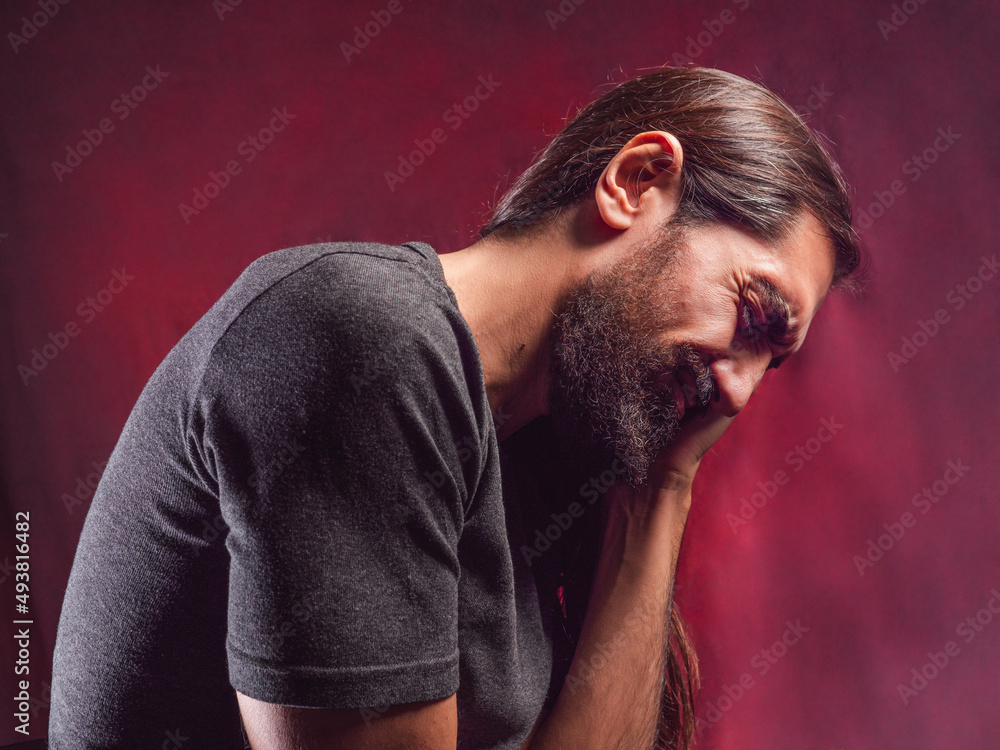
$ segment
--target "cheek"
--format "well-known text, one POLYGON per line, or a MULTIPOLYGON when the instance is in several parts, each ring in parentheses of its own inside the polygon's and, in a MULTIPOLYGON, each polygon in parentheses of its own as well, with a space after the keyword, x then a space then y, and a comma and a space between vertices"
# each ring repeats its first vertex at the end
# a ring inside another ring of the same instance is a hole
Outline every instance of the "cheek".
POLYGON ((718 351, 728 349, 733 339, 736 326, 737 307, 734 300, 718 295, 711 298, 689 292, 685 302, 675 305, 674 315, 668 332, 673 343, 689 343, 693 345, 718 351))

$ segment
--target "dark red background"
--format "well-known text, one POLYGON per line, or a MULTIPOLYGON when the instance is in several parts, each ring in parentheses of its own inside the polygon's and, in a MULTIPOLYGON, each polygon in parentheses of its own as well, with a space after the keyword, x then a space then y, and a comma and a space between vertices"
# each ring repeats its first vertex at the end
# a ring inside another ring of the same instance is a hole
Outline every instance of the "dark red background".
MULTIPOLYGON (((16 51, 0 42, 0 243, 3 319, 2 560, 13 559, 13 513, 31 513, 32 692, 43 699, 58 613, 86 503, 67 509, 63 499, 107 457, 142 386, 164 355, 252 260, 269 251, 322 239, 425 240, 442 252, 467 246, 487 207, 572 111, 592 99, 601 85, 674 60, 701 31, 710 44, 686 50, 696 61, 761 80, 797 107, 808 107, 813 91, 830 92, 811 122, 830 138, 863 207, 900 180, 892 204, 862 233, 875 258, 876 279, 862 300, 832 295, 813 324, 806 349, 768 380, 707 461, 698 483, 677 589, 701 653, 704 681, 698 714, 707 720, 701 748, 988 748, 1000 746, 997 680, 1000 624, 991 621, 967 644, 955 626, 984 608, 1000 583, 997 496, 999 279, 991 280, 959 311, 946 298, 997 251, 997 8, 995 4, 908 0, 915 13, 894 31, 878 27, 895 12, 889 1, 690 3, 585 1, 552 28, 546 16, 558 3, 402 1, 402 11, 348 63, 339 48, 387 2, 307 3, 245 0, 221 19, 211 2, 101 5, 73 0, 16 51), (445 127, 447 140, 392 193, 384 175, 436 127, 445 127), (907 509, 917 523, 862 577, 853 559, 907 509), (188 225, 177 208, 232 158, 244 168, 188 225), (106 116, 116 129, 60 183, 51 165, 106 116), (71 320, 81 325, 80 334, 26 386, 17 370, 71 320), (904 706, 897 688, 950 640, 960 654, 904 706), (950 320, 896 373, 886 358, 942 307, 950 320), (268 123, 274 106, 296 117, 252 163, 246 164, 237 146, 268 123), (925 516, 910 501, 958 459, 972 468, 925 516), (124 121, 111 110, 112 101, 141 82, 148 64, 170 73, 124 121), (782 468, 791 479, 734 533, 728 516, 782 468), (122 268, 135 279, 89 324, 75 312, 122 268), (501 84, 456 131, 441 114, 473 92, 481 74, 501 84), (809 629, 763 677, 750 660, 782 635, 787 620, 809 629), (844 426, 797 472, 785 458, 831 418, 844 426), (914 183, 905 163, 934 144, 939 127, 960 135, 914 183), (727 691, 749 671, 753 687, 727 691)), ((11 730, 13 577, 6 564, 0 589, 0 743, 23 739, 11 730)), ((10 0, 0 14, 0 33, 20 32, 23 16, 39 12, 37 1, 10 0)), ((32 737, 45 736, 45 710, 32 722, 32 737)))

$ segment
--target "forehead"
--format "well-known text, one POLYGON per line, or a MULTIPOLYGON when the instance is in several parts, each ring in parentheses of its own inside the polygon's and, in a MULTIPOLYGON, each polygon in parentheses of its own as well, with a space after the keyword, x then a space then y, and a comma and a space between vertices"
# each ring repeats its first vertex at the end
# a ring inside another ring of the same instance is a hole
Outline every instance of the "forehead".
POLYGON ((835 260, 833 245, 819 221, 810 213, 802 212, 785 236, 779 242, 767 242, 729 226, 717 225, 695 228, 688 235, 686 265, 706 283, 718 282, 733 287, 751 286, 761 280, 774 287, 788 303, 794 316, 801 325, 808 325, 832 284, 835 260))

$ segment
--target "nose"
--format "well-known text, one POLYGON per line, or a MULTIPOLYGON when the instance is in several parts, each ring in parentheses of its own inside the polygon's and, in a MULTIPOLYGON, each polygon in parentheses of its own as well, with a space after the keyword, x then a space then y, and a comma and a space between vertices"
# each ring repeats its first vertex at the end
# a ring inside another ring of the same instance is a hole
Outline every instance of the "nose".
POLYGON ((750 354, 746 353, 725 356, 714 361, 709 366, 718 388, 715 400, 715 409, 725 416, 733 417, 741 411, 760 382, 771 360, 770 352, 750 354))

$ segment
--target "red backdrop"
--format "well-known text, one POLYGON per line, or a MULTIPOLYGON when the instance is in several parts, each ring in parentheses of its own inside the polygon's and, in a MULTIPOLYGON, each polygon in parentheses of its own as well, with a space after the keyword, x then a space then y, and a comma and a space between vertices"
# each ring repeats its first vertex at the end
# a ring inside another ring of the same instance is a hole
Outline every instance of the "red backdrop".
POLYGON ((697 5, 641 1, 626 9, 606 0, 523 3, 365 2, 292 4, 261 0, 103 6, 65 0, 10 0, 2 9, 0 243, 3 320, 2 534, 0 743, 24 739, 13 730, 15 512, 30 512, 31 737, 44 737, 50 660, 61 598, 94 481, 146 379, 170 348, 253 259, 274 249, 326 239, 424 240, 443 252, 469 245, 486 208, 571 112, 594 97, 599 86, 665 63, 691 61, 759 79, 802 110, 832 141, 865 212, 858 223, 875 259, 876 280, 861 300, 832 295, 816 318, 804 351, 768 380, 705 463, 698 483, 677 587, 702 657, 701 748, 1000 747, 996 676, 1000 653, 997 489, 999 278, 991 264, 997 249, 997 6, 987 3, 718 0, 697 5), (432 154, 411 159, 417 140, 432 154))

